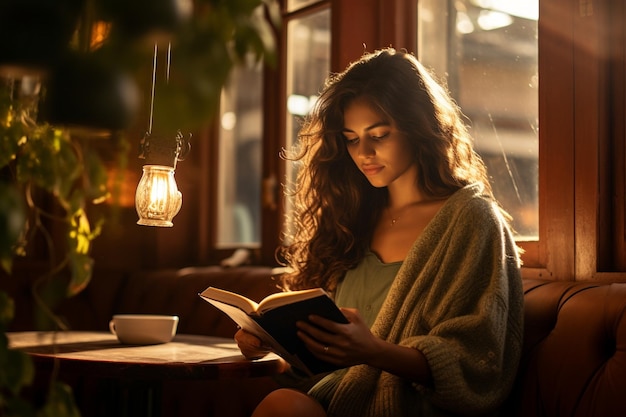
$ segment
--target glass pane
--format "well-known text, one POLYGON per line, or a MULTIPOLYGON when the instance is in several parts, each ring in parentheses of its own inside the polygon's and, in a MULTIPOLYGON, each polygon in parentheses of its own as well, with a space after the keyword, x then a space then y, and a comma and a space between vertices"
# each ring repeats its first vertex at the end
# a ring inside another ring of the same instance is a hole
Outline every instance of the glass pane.
POLYGON ((514 217, 513 225, 519 240, 538 239, 538 53, 537 40, 538 0, 513 1, 507 0, 418 0, 418 57, 441 78, 445 75, 448 86, 460 106, 469 119, 477 150, 486 162, 495 195, 504 207, 514 217))
MULTIPOLYGON (((330 10, 326 9, 319 12, 289 21, 287 25, 287 108, 288 114, 286 126, 286 145, 288 149, 296 142, 302 116, 306 115, 314 102, 330 70, 330 10)), ((287 164, 287 177, 293 180, 296 174, 293 164, 287 164)), ((286 201, 286 212, 290 210, 290 201, 286 201)))
POLYGON ((261 140, 262 136, 262 67, 258 65, 253 67, 237 68, 233 71, 229 82, 222 93, 220 116, 219 155, 219 168, 217 242, 217 247, 248 246, 257 246, 260 241, 260 189, 262 170, 261 140))

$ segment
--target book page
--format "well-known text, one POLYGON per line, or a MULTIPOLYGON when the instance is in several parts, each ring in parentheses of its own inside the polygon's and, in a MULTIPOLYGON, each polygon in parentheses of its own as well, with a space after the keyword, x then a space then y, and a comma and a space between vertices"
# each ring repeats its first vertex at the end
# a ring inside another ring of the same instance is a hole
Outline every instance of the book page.
POLYGON ((317 297, 321 295, 326 295, 326 292, 320 288, 283 292, 272 294, 263 299, 258 305, 257 308, 258 313, 261 314, 272 309, 285 305, 317 297))
POLYGON ((213 287, 209 287, 200 294, 201 297, 210 302, 214 300, 237 307, 246 313, 251 315, 257 312, 258 304, 248 298, 233 292, 213 287))

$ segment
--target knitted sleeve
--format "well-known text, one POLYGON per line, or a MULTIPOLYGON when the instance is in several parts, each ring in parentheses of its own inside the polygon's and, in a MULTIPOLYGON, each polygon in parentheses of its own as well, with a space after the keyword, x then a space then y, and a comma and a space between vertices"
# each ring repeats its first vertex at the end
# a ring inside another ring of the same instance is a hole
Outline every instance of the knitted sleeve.
POLYGON ((435 243, 435 254, 428 263, 437 262, 438 265, 425 265, 421 278, 429 283, 429 287, 422 286, 419 299, 408 316, 403 331, 421 329, 417 335, 401 339, 400 344, 417 348, 426 356, 434 381, 434 389, 417 387, 433 405, 453 412, 482 413, 495 409, 507 395, 512 385, 520 355, 522 340, 522 307, 523 297, 515 244, 499 212, 487 200, 475 199, 467 204, 449 224, 446 232, 439 236, 446 244, 435 243))

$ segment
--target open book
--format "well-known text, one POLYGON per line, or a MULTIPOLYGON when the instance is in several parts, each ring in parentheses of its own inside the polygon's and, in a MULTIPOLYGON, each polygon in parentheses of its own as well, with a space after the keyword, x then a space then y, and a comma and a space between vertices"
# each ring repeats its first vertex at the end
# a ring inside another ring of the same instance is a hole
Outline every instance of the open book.
POLYGON ((308 315, 315 314, 340 323, 349 323, 346 318, 326 292, 320 288, 306 290, 283 292, 272 294, 257 303, 239 294, 213 287, 209 287, 199 294, 202 298, 224 312, 243 329, 257 336, 265 344, 294 367, 310 375, 335 370, 336 366, 316 358, 306 347, 297 335, 296 321, 307 321, 308 315))

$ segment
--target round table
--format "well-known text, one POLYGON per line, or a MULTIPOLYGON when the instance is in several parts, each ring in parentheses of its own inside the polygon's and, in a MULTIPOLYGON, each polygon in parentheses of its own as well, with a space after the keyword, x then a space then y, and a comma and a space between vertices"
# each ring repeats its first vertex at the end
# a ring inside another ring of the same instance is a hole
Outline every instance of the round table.
POLYGON ((113 334, 102 332, 59 331, 61 332, 8 332, 9 347, 26 352, 39 362, 59 360, 64 370, 94 373, 105 376, 126 376, 144 379, 154 378, 175 379, 215 379, 228 377, 241 378, 271 375, 283 371, 284 363, 277 355, 271 354, 259 360, 250 361, 242 356, 236 344, 231 339, 194 335, 176 335, 170 343, 150 345, 122 345, 113 334))
POLYGON ((83 376, 109 381, 107 389, 116 391, 110 398, 131 398, 122 404, 113 404, 107 407, 115 409, 116 415, 151 416, 161 415, 159 402, 163 394, 161 387, 163 382, 197 380, 216 380, 220 385, 237 387, 243 379, 270 376, 285 371, 286 364, 279 356, 272 354, 257 360, 249 360, 243 357, 232 339, 195 335, 179 334, 169 343, 150 345, 122 345, 115 336, 107 332, 60 331, 56 332, 8 332, 9 347, 30 354, 39 372, 58 369, 60 375, 83 376), (126 393, 132 387, 132 396, 126 393), (122 396, 118 391, 124 391, 122 396))

